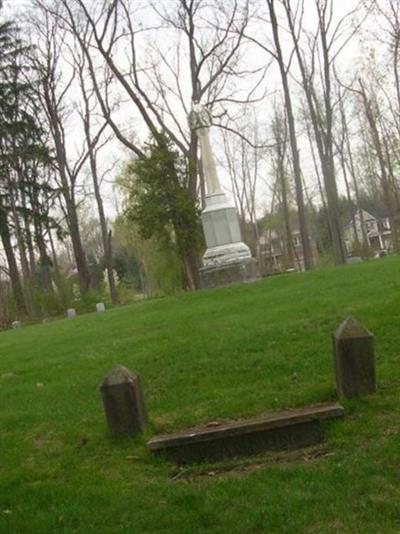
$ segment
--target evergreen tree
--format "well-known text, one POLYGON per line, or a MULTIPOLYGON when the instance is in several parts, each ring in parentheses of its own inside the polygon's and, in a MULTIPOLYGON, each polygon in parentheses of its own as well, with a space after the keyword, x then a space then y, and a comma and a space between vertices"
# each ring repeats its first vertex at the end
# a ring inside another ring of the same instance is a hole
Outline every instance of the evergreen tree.
POLYGON ((0 26, 0 235, 6 256, 17 309, 21 312, 32 313, 32 301, 30 291, 33 275, 35 254, 33 250, 34 243, 38 252, 41 269, 41 288, 52 291, 51 262, 47 253, 43 227, 50 225, 49 209, 47 199, 52 188, 44 177, 44 171, 51 163, 51 158, 44 139, 44 133, 38 121, 39 113, 33 95, 32 74, 27 65, 27 53, 29 49, 19 38, 16 26, 10 22, 2 22, 0 26), (23 279, 22 283, 18 265, 22 270, 23 279), (15 248, 20 255, 17 259, 15 248))
POLYGON ((186 268, 186 274, 190 271, 185 261, 189 252, 200 249, 202 236, 199 218, 199 211, 192 196, 186 187, 187 181, 187 169, 184 160, 174 148, 167 136, 160 134, 157 139, 152 141, 147 148, 147 157, 130 163, 127 169, 127 175, 131 177, 129 184, 129 193, 127 217, 137 224, 140 235, 146 239, 155 238, 161 245, 175 247, 177 252, 186 268))

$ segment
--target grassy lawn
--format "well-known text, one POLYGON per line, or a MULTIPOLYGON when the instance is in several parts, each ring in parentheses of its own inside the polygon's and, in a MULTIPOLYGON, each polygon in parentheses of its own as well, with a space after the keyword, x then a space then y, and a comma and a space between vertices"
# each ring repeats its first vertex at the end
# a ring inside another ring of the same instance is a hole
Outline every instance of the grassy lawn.
POLYGON ((128 307, 113 309, 102 315, 93 314, 0 333, 0 533, 97 532, 246 533, 400 533, 400 258, 388 258, 361 264, 274 277, 252 284, 138 303, 128 307), (155 434, 213 420, 225 420, 258 415, 268 411, 335 399, 331 343, 331 333, 349 313, 354 315, 375 334, 379 391, 375 395, 356 401, 344 401, 346 419, 327 424, 327 441, 320 446, 288 454, 267 454, 249 459, 188 467, 178 478, 176 466, 166 460, 154 458, 145 448, 146 439, 155 434), (141 373, 150 417, 149 431, 138 439, 114 439, 107 435, 98 384, 116 362, 141 373))

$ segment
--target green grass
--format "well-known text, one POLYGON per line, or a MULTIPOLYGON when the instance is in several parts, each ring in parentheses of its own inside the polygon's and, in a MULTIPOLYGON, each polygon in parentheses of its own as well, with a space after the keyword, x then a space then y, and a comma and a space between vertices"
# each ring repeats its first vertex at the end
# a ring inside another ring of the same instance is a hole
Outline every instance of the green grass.
POLYGON ((268 278, 257 283, 138 303, 132 306, 110 310, 103 315, 89 314, 71 321, 63 320, 0 333, 0 532, 21 533, 97 532, 247 533, 399 533, 400 528, 400 259, 390 258, 360 264, 268 278), (331 333, 348 314, 353 314, 375 334, 379 392, 361 400, 345 401, 346 419, 326 425, 327 439, 325 445, 293 455, 271 454, 208 466, 191 466, 180 479, 172 480, 178 469, 166 460, 154 458, 145 448, 146 439, 156 432, 164 432, 212 420, 225 420, 261 414, 273 410, 335 399, 331 344, 331 333), (98 384, 116 362, 141 373, 151 422, 145 436, 134 439, 114 439, 107 435, 98 384))

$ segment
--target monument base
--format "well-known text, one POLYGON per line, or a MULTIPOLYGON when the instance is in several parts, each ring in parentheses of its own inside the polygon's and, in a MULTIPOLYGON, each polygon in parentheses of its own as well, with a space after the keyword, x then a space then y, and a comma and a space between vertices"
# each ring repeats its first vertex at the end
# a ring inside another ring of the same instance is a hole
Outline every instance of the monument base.
POLYGON ((260 274, 257 261, 253 258, 239 261, 215 266, 208 266, 204 267, 199 270, 201 285, 205 289, 222 287, 233 284, 254 281, 260 278, 260 274))

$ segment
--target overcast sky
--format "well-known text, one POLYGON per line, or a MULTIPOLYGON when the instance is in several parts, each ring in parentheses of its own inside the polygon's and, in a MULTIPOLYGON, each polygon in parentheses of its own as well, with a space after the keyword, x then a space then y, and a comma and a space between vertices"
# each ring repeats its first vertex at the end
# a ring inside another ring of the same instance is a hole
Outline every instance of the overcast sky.
MULTIPOLYGON (((277 67, 273 65, 268 71, 266 82, 267 91, 269 95, 265 100, 255 105, 254 111, 258 121, 260 130, 268 138, 267 125, 270 120, 274 102, 277 98, 275 92, 280 89, 280 79, 277 67)), ((354 38, 341 53, 338 59, 337 68, 344 75, 350 74, 358 62, 366 43, 367 32, 363 31, 361 42, 359 37, 354 38)), ((230 186, 228 177, 223 165, 224 159, 222 148, 222 142, 219 132, 214 128, 212 132, 213 145, 219 169, 220 178, 224 186, 229 190, 230 186)), ((265 171, 260 179, 258 191, 258 206, 260 215, 268 207, 270 199, 270 192, 267 183, 269 179, 265 166, 265 171)), ((112 143, 103 157, 103 168, 109 167, 112 161, 117 160, 121 162, 128 157, 127 150, 123 148, 117 143, 112 143)), ((316 183, 308 177, 313 173, 310 155, 304 142, 301 146, 301 155, 303 168, 310 194, 313 194, 316 189, 316 183)), ((124 108, 121 121, 127 126, 135 128, 137 132, 143 131, 142 140, 146 140, 147 132, 142 128, 134 117, 132 103, 124 108)), ((333 0, 335 18, 338 20, 346 13, 352 10, 357 4, 357 0, 333 0)), ((251 66, 266 64, 268 60, 267 55, 257 47, 252 47, 246 59, 251 66)), ((25 7, 30 5, 29 0, 5 0, 5 12, 12 14, 26 11, 25 7)), ((314 0, 306 0, 304 21, 310 32, 315 26, 315 20, 314 0)), ((105 185, 105 197, 108 212, 111 216, 115 214, 114 200, 111 185, 105 185)), ((252 30, 257 38, 266 42, 265 24, 253 23, 252 30)), ((70 127, 70 142, 79 146, 78 141, 81 134, 77 125, 73 123, 70 127)), ((283 45, 288 55, 290 44, 287 37, 283 45)), ((159 0, 160 5, 173 0, 159 0)), ((294 82, 293 89, 299 93, 299 89, 294 82)), ((248 81, 242 80, 243 90, 248 81)), ((186 117, 182 115, 181 122, 186 121, 186 117)), ((190 87, 186 86, 186 90, 190 95, 190 87)), ((260 6, 264 6, 264 2, 260 0, 260 6)), ((164 34, 163 39, 169 39, 164 34)))

